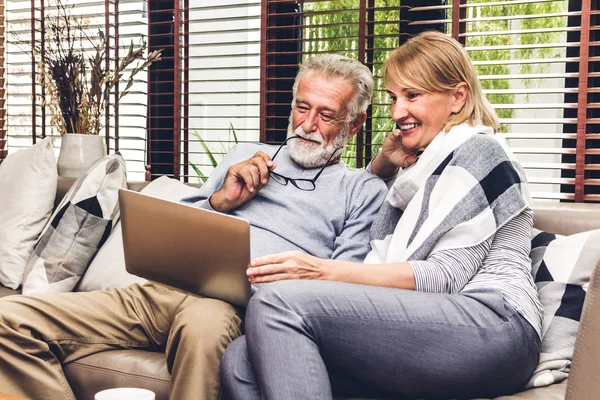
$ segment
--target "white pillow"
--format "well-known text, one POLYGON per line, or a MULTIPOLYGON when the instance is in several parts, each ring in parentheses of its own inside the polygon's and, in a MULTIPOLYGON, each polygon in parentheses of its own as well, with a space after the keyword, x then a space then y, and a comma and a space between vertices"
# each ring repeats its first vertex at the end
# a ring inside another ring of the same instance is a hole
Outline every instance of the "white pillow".
POLYGON ((34 245, 52 213, 57 187, 57 171, 53 145, 50 138, 45 138, 32 147, 20 150, 8 156, 0 165, 0 283, 8 288, 17 289, 22 283, 25 266, 33 251, 34 245))
MULTIPOLYGON (((128 273, 125 269, 125 264, 121 226, 120 221, 114 228, 107 240, 101 248, 84 275, 76 290, 83 291, 101 290, 126 287, 134 283, 145 283, 145 279, 128 273)), ((177 180, 163 176, 148 184, 141 192, 142 193, 169 200, 178 201, 182 198, 194 194, 199 189, 188 186, 177 180)))

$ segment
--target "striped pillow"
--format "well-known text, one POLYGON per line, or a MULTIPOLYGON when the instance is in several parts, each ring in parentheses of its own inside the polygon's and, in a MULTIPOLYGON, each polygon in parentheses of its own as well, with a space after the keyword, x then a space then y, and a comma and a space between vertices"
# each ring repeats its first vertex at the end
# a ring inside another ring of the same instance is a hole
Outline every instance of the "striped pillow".
POLYGON ((600 261, 600 229, 567 236, 556 235, 534 229, 530 257, 532 261, 532 270, 542 305, 544 309, 542 332, 542 344, 539 364, 527 384, 528 388, 545 386, 565 380, 570 372, 572 356, 586 293, 593 270, 600 261))
POLYGON ((23 287, 23 294, 72 291, 91 262, 98 250, 106 240, 119 217, 118 189, 126 187, 126 170, 125 163, 121 155, 117 153, 100 159, 90 166, 86 172, 76 180, 55 211, 36 244, 33 253, 26 266, 23 287))

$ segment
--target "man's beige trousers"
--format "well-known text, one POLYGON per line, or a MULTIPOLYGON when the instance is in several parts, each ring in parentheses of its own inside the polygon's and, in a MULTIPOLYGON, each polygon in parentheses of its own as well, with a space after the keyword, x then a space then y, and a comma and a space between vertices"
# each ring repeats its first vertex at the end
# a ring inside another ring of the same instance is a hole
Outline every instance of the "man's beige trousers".
POLYGON ((2 392, 37 399, 76 400, 62 370, 61 365, 100 351, 119 349, 140 349, 166 352, 168 367, 172 377, 170 399, 217 399, 219 387, 219 364, 223 353, 230 342, 241 334, 241 320, 234 307, 222 301, 189 295, 154 284, 133 285, 125 289, 79 293, 50 294, 38 296, 11 296, 0 299, 0 388, 2 392))

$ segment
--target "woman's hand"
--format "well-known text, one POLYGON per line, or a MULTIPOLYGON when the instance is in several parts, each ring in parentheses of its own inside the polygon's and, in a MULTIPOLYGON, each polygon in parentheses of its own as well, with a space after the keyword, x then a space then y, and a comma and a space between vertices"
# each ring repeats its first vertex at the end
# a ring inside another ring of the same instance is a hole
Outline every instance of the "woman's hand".
POLYGON ((264 283, 289 279, 325 279, 325 270, 324 266, 325 260, 297 251, 288 252, 259 257, 251 261, 247 273, 250 283, 264 283))
POLYGON ((371 169, 374 174, 384 179, 391 178, 397 173, 399 168, 407 168, 418 160, 417 153, 418 149, 406 149, 402 144, 402 135, 400 129, 396 129, 387 135, 381 150, 372 161, 371 165, 371 169))
POLYGON ((396 129, 387 135, 381 150, 381 155, 394 165, 401 168, 407 168, 416 162, 418 159, 417 155, 418 149, 408 149, 403 146, 402 141, 402 134, 400 129, 396 129))

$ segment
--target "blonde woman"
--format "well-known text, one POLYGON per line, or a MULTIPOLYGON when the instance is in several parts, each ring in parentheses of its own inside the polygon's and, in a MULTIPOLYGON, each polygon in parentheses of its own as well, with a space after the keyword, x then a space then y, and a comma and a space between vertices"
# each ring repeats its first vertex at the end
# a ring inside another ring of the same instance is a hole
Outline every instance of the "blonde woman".
POLYGON ((380 395, 384 393, 394 397, 441 398, 493 397, 520 390, 538 363, 542 311, 531 274, 529 255, 532 214, 525 177, 518 162, 493 136, 498 127, 498 118, 482 93, 481 86, 466 52, 456 41, 440 33, 425 32, 392 52, 384 66, 384 77, 392 102, 392 116, 398 127, 388 138, 370 166, 372 172, 382 177, 395 179, 372 229, 372 249, 363 264, 321 259, 297 252, 267 256, 253 260, 247 272, 252 283, 265 283, 252 299, 246 313, 246 336, 238 339, 226 350, 221 369, 224 398, 232 399, 331 399, 338 389, 330 377, 339 378, 361 388, 362 395, 380 395))

